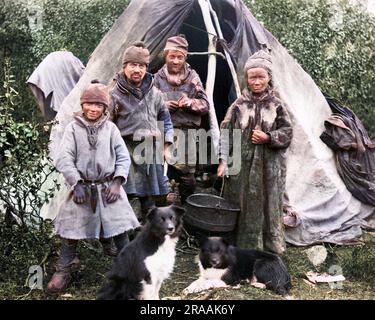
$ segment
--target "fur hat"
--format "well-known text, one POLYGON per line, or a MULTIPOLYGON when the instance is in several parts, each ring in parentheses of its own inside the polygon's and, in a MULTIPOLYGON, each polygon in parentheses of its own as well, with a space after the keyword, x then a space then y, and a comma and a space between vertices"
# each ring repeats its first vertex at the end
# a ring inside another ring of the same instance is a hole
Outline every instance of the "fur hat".
POLYGON ((148 65, 150 61, 150 55, 149 51, 145 46, 145 44, 141 41, 137 41, 132 45, 125 50, 122 61, 123 65, 124 65, 129 62, 144 64, 148 65))
POLYGON ((246 76, 247 76, 247 72, 249 69, 256 68, 262 68, 266 70, 269 74, 271 77, 272 75, 272 63, 270 54, 263 50, 260 50, 249 57, 245 65, 244 70, 246 76))
POLYGON ((171 37, 167 39, 166 45, 164 49, 164 53, 165 52, 169 50, 176 50, 181 52, 186 56, 187 56, 188 48, 188 43, 185 37, 185 35, 181 34, 180 35, 171 37))
POLYGON ((80 98, 80 104, 87 103, 101 103, 108 107, 109 105, 110 98, 108 88, 104 84, 100 84, 98 80, 93 80, 82 92, 80 98))

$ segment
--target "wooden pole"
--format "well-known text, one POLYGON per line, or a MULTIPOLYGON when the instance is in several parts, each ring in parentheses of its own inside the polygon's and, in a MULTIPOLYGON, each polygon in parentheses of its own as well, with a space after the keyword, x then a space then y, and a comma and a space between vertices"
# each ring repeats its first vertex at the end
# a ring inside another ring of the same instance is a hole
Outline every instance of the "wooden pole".
POLYGON ((220 52, 188 52, 188 55, 192 55, 190 56, 197 55, 210 55, 214 54, 218 56, 219 56, 225 60, 226 60, 226 56, 220 52))
POLYGON ((219 144, 220 132, 215 110, 213 97, 216 73, 216 51, 215 38, 217 38, 217 34, 211 18, 208 0, 198 0, 199 5, 201 9, 206 29, 208 33, 208 53, 210 53, 208 59, 207 75, 206 86, 206 93, 210 104, 209 115, 210 126, 211 132, 211 136, 215 154, 217 157, 218 153, 218 148, 219 144))
MULTIPOLYGON (((226 49, 227 48, 222 48, 224 49, 224 53, 232 76, 234 85, 235 87, 237 98, 241 96, 241 91, 236 71, 233 62, 229 53, 226 49)), ((217 31, 218 34, 220 39, 224 39, 223 35, 217 15, 215 11, 212 7, 210 1, 211 0, 208 0, 208 4, 210 9, 211 14, 212 14, 217 31)))

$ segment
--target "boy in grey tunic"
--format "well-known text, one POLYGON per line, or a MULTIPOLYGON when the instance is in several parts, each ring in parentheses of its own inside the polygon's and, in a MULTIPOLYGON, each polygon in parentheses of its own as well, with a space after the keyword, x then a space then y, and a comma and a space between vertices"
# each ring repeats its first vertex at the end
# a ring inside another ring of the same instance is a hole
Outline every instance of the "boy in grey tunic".
POLYGON ((107 110, 109 103, 109 93, 107 87, 98 83, 92 83, 82 92, 80 101, 83 110, 75 115, 74 120, 68 125, 64 133, 61 148, 55 163, 57 170, 63 174, 67 184, 71 187, 59 209, 55 224, 56 233, 61 237, 61 249, 56 271, 47 287, 50 292, 60 292, 66 288, 70 280, 71 267, 77 262, 76 253, 77 240, 86 239, 113 238, 119 252, 127 241, 127 231, 139 227, 139 223, 128 201, 127 196, 122 186, 126 181, 129 172, 130 162, 129 153, 118 129, 109 119, 109 114, 107 110))

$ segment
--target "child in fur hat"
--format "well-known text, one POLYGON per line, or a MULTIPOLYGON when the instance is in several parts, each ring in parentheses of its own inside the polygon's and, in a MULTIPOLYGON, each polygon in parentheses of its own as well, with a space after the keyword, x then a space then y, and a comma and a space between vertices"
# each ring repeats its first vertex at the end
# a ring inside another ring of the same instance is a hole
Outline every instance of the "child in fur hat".
POLYGON ((71 278, 72 267, 77 264, 76 249, 78 240, 85 239, 113 239, 119 252, 128 241, 127 231, 137 228, 139 223, 128 201, 127 196, 121 185, 126 182, 131 161, 129 153, 118 129, 115 124, 108 120, 109 116, 107 109, 110 101, 109 92, 105 85, 98 83, 91 83, 82 93, 80 99, 82 111, 76 114, 73 121, 66 127, 60 150, 55 163, 57 170, 62 173, 70 189, 59 209, 55 224, 56 233, 61 237, 61 248, 56 271, 47 287, 48 291, 56 293, 65 290, 71 278))

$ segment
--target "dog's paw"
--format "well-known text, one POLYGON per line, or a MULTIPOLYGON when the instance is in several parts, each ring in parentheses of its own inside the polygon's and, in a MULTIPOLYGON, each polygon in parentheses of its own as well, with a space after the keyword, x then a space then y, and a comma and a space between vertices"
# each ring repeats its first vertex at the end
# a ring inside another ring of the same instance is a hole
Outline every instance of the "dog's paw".
POLYGON ((196 293, 205 290, 203 289, 202 288, 202 279, 198 279, 198 280, 193 281, 188 287, 183 290, 183 293, 186 294, 196 293))
POLYGON ((258 282, 257 278, 254 276, 250 281, 250 285, 257 288, 261 289, 265 289, 266 287, 267 286, 263 283, 258 282))
POLYGON ((223 281, 218 279, 211 279, 213 280, 208 280, 208 284, 206 284, 210 286, 210 288, 225 288, 229 286, 223 281))
POLYGON ((198 279, 190 284, 190 285, 182 291, 186 294, 191 293, 196 293, 207 290, 217 288, 225 288, 229 286, 223 281, 218 279, 207 280, 205 279, 198 279))

